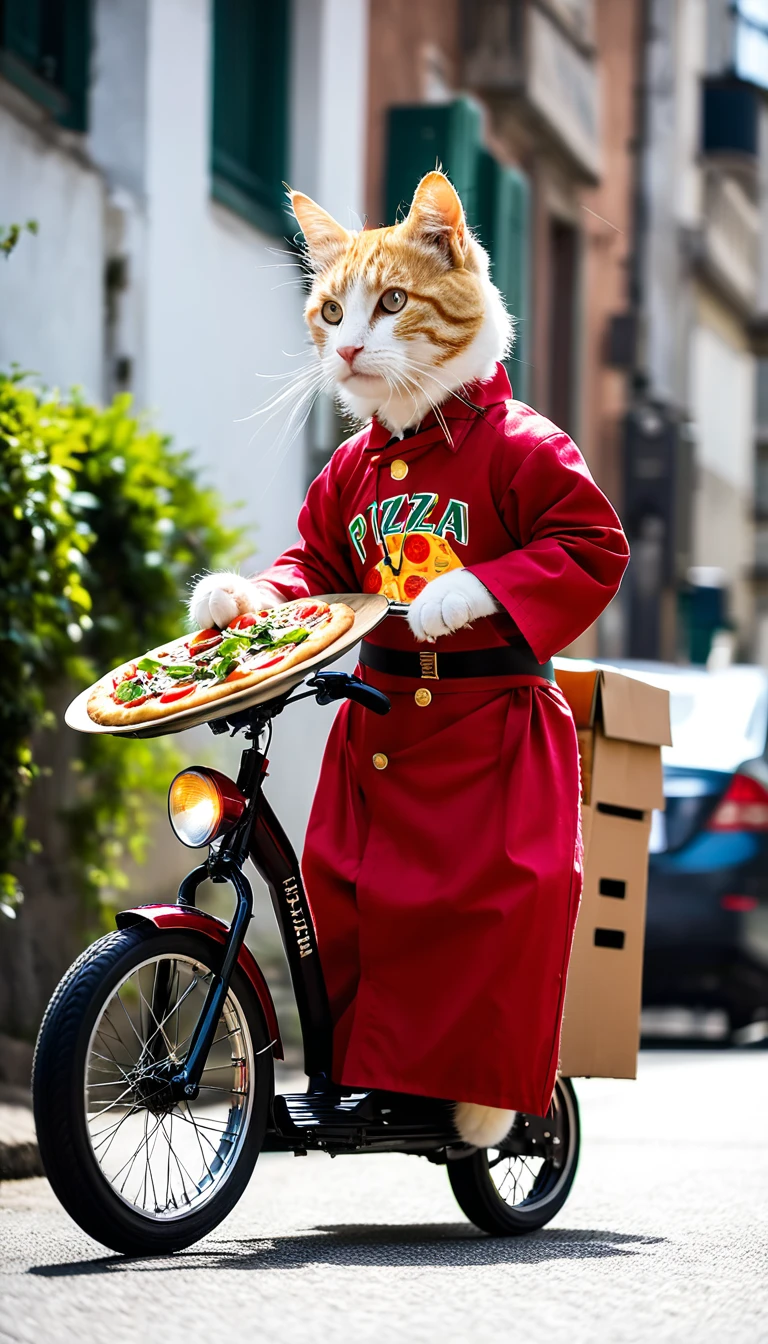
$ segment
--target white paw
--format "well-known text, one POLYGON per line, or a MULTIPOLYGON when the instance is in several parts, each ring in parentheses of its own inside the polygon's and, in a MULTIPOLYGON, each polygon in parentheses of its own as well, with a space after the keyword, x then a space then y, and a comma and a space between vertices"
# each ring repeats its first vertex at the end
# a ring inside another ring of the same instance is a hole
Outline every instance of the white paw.
POLYGON ((428 583, 409 608, 408 621, 416 640, 434 642, 436 638, 450 634, 470 624, 473 620, 493 614, 499 608, 496 600, 475 575, 465 569, 457 569, 442 575, 428 583))
POLYGON ((189 602, 189 617, 200 630, 215 626, 224 630, 238 615, 272 606, 281 600, 280 594, 271 585, 252 582, 235 573, 226 572, 207 575, 196 584, 189 602))
POLYGON ((454 1122, 462 1141, 480 1148, 494 1147, 504 1139, 511 1128, 517 1112, 468 1102, 455 1103, 454 1122))

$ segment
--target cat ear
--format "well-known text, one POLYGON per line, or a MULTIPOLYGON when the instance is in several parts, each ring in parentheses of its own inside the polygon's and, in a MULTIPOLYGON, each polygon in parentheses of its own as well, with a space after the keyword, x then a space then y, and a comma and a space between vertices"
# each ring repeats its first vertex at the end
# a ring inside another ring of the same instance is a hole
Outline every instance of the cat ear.
POLYGON ((421 180, 414 195, 408 216, 403 226, 412 236, 420 238, 441 250, 456 268, 463 268, 469 244, 469 237, 463 208, 459 196, 445 175, 437 171, 431 171, 421 180))
POLYGON ((316 270, 322 270, 327 266, 349 245, 351 234, 339 224, 325 211, 306 195, 288 189, 292 209, 300 228, 303 233, 312 263, 316 270))

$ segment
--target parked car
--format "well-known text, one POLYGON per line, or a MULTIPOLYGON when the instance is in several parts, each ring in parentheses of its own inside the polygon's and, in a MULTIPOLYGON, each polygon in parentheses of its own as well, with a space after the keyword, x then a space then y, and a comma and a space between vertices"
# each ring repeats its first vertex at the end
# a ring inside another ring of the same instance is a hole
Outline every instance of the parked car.
POLYGON ((663 749, 665 812, 654 813, 652 825, 643 996, 644 1007, 678 1007, 725 1010, 732 1032, 768 1016, 768 673, 758 666, 738 665, 718 671, 628 660, 617 665, 624 671, 670 691, 673 746, 663 749))

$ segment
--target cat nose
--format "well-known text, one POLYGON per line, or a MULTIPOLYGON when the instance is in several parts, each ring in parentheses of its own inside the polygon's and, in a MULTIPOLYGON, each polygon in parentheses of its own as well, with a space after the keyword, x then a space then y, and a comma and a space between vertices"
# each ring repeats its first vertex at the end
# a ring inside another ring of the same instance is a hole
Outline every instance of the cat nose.
POLYGON ((344 361, 348 363, 351 369, 356 355, 363 351, 364 346, 346 346, 337 348, 337 353, 344 361))

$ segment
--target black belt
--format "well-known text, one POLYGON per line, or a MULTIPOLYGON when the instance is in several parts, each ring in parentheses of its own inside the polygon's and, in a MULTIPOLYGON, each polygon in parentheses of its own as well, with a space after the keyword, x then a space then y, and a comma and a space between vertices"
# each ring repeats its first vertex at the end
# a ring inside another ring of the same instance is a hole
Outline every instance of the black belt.
POLYGON ((527 646, 514 647, 510 646, 460 652, 439 653, 428 650, 413 652, 395 650, 376 645, 364 640, 361 646, 360 663, 384 674, 427 680, 482 677, 513 676, 537 677, 555 682, 554 669, 551 660, 544 664, 538 664, 533 653, 527 646))

